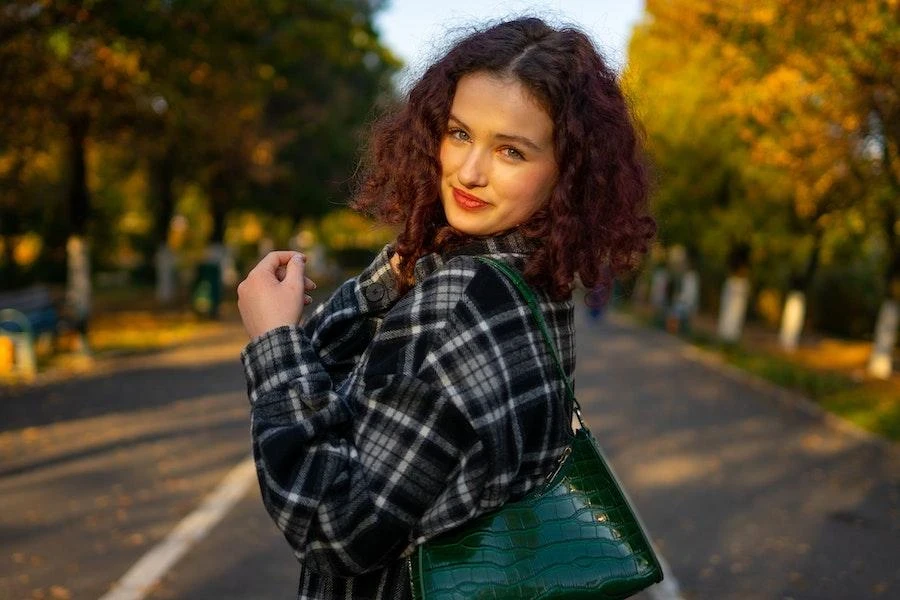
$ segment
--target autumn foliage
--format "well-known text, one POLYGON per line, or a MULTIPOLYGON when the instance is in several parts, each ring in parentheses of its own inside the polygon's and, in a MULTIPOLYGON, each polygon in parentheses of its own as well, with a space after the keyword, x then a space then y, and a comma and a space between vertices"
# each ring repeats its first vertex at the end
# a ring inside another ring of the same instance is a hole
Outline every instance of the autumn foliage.
POLYGON ((781 294, 792 288, 811 292, 811 309, 816 320, 835 329, 865 313, 868 332, 880 298, 900 298, 900 4, 897 0, 647 0, 647 15, 633 35, 625 78, 646 128, 657 169, 658 190, 656 201, 663 242, 684 244, 692 253, 709 283, 719 283, 728 270, 727 257, 735 246, 750 247, 750 270, 755 289, 781 294))

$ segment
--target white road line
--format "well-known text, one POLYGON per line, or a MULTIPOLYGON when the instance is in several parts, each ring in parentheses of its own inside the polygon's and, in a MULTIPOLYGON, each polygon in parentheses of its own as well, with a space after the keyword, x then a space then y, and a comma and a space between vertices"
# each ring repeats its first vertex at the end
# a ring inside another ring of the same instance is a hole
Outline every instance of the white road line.
POLYGON ((160 543, 145 554, 100 600, 142 600, 173 564, 208 533, 243 496, 250 486, 256 482, 255 466, 252 459, 248 458, 234 466, 216 489, 206 497, 199 507, 181 521, 160 543))
MULTIPOLYGON (((157 545, 138 560, 101 600, 143 600, 162 577, 192 546, 203 538, 230 510, 256 481, 255 465, 250 457, 236 464, 213 492, 208 495, 197 509, 186 517, 157 545)), ((678 583, 661 553, 656 552, 664 574, 663 581, 645 590, 653 600, 681 600, 678 583)))

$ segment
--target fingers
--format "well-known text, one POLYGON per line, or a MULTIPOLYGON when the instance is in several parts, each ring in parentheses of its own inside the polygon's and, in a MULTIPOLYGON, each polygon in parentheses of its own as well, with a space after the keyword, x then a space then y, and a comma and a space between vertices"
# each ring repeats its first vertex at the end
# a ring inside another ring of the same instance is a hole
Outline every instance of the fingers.
POLYGON ((305 285, 306 278, 305 275, 305 261, 302 254, 294 254, 288 261, 285 267, 285 274, 281 281, 292 285, 305 285))
MULTIPOLYGON (((260 270, 272 273, 278 276, 278 268, 287 265, 294 256, 299 256, 301 261, 305 261, 306 257, 302 254, 294 251, 286 250, 288 251, 276 251, 270 252, 260 260, 255 269, 260 269, 260 270)), ((283 278, 283 276, 278 279, 283 278)))

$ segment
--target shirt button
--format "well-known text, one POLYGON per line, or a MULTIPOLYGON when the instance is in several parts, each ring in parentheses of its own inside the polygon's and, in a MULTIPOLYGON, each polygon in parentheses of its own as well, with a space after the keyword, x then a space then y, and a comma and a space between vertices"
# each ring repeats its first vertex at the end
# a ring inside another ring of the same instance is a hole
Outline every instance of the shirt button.
POLYGON ((377 302, 383 299, 386 293, 385 286, 381 284, 376 283, 370 285, 365 288, 364 293, 367 300, 371 302, 377 302))

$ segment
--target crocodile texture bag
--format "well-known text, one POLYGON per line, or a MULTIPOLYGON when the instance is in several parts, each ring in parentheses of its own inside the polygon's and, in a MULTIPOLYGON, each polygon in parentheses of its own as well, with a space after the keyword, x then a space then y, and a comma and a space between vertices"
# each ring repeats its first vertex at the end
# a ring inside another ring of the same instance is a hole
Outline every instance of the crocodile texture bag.
POLYGON ((585 598, 618 599, 628 597, 653 584, 662 580, 662 569, 637 514, 584 422, 570 383, 563 370, 534 294, 516 270, 501 262, 487 257, 478 257, 499 270, 512 281, 528 303, 566 384, 566 389, 581 427, 544 483, 526 496, 419 546, 409 560, 414 598, 422 600, 530 599, 585 598))

